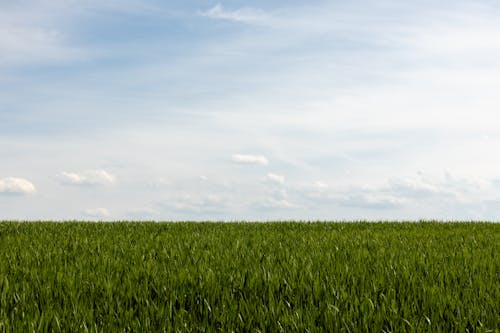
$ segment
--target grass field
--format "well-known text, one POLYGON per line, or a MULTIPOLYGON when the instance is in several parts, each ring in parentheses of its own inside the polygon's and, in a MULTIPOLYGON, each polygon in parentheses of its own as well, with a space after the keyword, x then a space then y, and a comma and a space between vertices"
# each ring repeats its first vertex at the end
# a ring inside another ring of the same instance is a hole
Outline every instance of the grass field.
POLYGON ((223 331, 270 332, 274 331, 397 332, 412 331, 475 332, 500 332, 500 224, 488 223, 147 223, 27 223, 2 222, 0 226, 0 332, 61 331, 121 332, 168 331, 223 331))

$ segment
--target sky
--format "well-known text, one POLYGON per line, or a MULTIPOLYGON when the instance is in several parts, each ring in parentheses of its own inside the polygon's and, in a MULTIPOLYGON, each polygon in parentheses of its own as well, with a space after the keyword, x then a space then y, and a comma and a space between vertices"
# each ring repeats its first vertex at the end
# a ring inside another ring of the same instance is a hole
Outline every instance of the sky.
POLYGON ((500 3, 488 0, 400 1, 393 0, 273 1, 143 0, 0 0, 0 220, 209 220, 213 221, 256 220, 500 220, 500 211, 500 37, 500 3))

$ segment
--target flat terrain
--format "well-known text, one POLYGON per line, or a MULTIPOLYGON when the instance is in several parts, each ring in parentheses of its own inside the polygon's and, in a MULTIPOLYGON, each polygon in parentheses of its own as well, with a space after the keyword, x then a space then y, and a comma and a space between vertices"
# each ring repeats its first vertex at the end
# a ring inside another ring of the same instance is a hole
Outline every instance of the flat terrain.
POLYGON ((1 222, 0 227, 0 331, 100 331, 105 332, 144 331, 246 331, 250 332, 293 331, 341 331, 402 332, 406 331, 481 332, 500 332, 500 224, 488 223, 113 223, 25 223, 1 222))

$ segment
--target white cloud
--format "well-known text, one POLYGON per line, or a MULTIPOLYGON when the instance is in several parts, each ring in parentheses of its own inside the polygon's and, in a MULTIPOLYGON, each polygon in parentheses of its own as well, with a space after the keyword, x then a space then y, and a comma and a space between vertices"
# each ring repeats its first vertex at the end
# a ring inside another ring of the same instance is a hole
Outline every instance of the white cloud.
POLYGON ((282 185, 285 183, 285 177, 282 175, 272 173, 268 173, 267 175, 267 179, 271 182, 282 185))
POLYGON ((104 208, 89 208, 84 211, 84 215, 85 215, 92 218, 107 218, 111 216, 111 215, 108 209, 104 208))
POLYGON ((70 185, 84 186, 105 185, 111 185, 115 183, 116 179, 114 175, 110 173, 105 170, 87 170, 89 171, 77 172, 62 172, 60 179, 63 184, 70 185))
POLYGON ((0 179, 0 194, 23 194, 21 195, 30 194, 35 194, 36 190, 35 186, 29 181, 25 179, 21 178, 7 177, 9 178, 4 178, 0 179))
POLYGON ((263 10, 246 7, 234 10, 225 9, 221 4, 217 4, 206 11, 201 13, 202 16, 204 16, 215 19, 220 19, 239 22, 253 22, 265 20, 268 16, 263 10))
POLYGON ((249 155, 239 154, 236 154, 232 155, 232 161, 235 163, 246 164, 267 165, 268 165, 268 161, 266 157, 261 155, 249 155))

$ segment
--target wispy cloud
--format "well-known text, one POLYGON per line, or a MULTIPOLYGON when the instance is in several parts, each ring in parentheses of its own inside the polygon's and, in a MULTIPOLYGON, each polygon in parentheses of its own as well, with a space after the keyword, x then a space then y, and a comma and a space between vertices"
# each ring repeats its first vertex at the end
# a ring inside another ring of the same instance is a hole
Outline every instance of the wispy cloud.
POLYGON ((38 4, 33 4, 33 7, 28 10, 20 6, 15 5, 0 11, 0 69, 11 68, 16 66, 29 65, 58 64, 62 64, 78 60, 82 60, 87 58, 86 52, 81 48, 72 45, 68 40, 68 35, 65 33, 64 28, 53 23, 59 21, 56 19, 57 14, 38 4))
POLYGON ((217 4, 206 11, 202 12, 201 11, 201 15, 214 19, 220 19, 238 22, 255 22, 262 21, 268 18, 270 16, 262 10, 253 8, 247 7, 231 10, 224 8, 221 4, 217 4))
POLYGON ((11 68, 23 66, 72 65, 92 60, 100 54, 102 57, 103 50, 98 50, 90 45, 84 45, 78 42, 79 35, 77 29, 71 29, 80 25, 88 19, 94 17, 96 13, 112 13, 116 15, 142 15, 165 14, 165 11, 147 1, 126 0, 120 1, 113 0, 109 1, 40 1, 28 0, 4 5, 0 4, 0 69, 11 68))
POLYGON ((268 165, 268 160, 265 156, 259 155, 253 155, 239 154, 236 154, 232 155, 232 161, 235 163, 244 164, 265 165, 263 166, 268 165))
POLYGON ((77 172, 62 172, 59 178, 62 183, 68 185, 84 186, 105 185, 112 185, 115 183, 116 179, 115 175, 112 174, 105 170, 87 170, 89 171, 77 172))
POLYGON ((20 195, 35 194, 36 190, 35 186, 29 181, 22 178, 9 177, 5 178, 0 178, 0 194, 15 195, 20 195))

